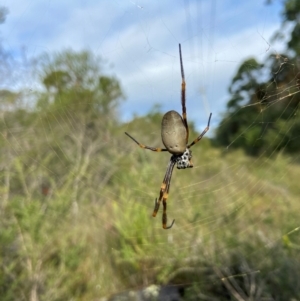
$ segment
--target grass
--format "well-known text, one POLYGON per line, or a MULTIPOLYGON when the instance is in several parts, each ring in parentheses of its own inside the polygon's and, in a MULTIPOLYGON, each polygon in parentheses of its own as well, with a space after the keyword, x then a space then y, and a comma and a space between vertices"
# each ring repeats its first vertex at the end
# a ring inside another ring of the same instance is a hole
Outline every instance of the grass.
MULTIPOLYGON (((300 170, 291 157, 287 157, 281 154, 273 158, 249 158, 239 151, 225 153, 204 143, 195 147, 193 151, 195 165, 194 169, 183 171, 174 171, 171 190, 168 201, 168 215, 170 220, 176 218, 175 226, 169 231, 160 230, 160 211, 155 219, 151 217, 153 202, 158 192, 168 158, 153 153, 145 155, 146 159, 142 166, 138 165, 130 171, 136 176, 137 184, 125 187, 129 197, 119 199, 115 205, 114 218, 117 223, 118 240, 126 241, 116 256, 119 263, 123 260, 135 267, 130 273, 131 277, 128 283, 128 276, 123 278, 126 287, 137 287, 157 282, 161 283, 194 284, 193 294, 200 288, 203 295, 217 296, 222 290, 226 301, 225 290, 233 296, 237 294, 243 299, 252 297, 254 301, 264 297, 275 301, 278 295, 284 298, 299 298, 299 236, 299 188, 297 176, 300 170), (186 270, 195 271, 186 278, 186 270)), ((133 149, 132 154, 135 158, 141 149, 133 149)))
MULTIPOLYGON (((151 217, 153 209, 170 155, 165 153, 156 153, 140 149, 120 133, 116 135, 120 142, 115 146, 119 155, 111 154, 110 168, 115 170, 99 190, 89 184, 92 178, 91 173, 87 176, 81 175, 78 191, 79 198, 75 198, 71 179, 76 177, 73 171, 66 179, 66 184, 56 182, 55 189, 49 197, 31 193, 31 197, 15 195, 2 212, 2 228, 6 229, 0 236, 2 244, 1 254, 3 266, 0 282, 11 283, 18 280, 18 287, 8 287, 2 293, 9 300, 13 300, 11 296, 18 296, 17 300, 26 300, 38 293, 40 300, 95 300, 126 289, 135 289, 152 284, 187 285, 187 300, 263 300, 298 300, 300 288, 300 243, 299 234, 300 190, 298 177, 300 170, 297 159, 280 154, 273 157, 250 158, 240 151, 225 151, 214 147, 205 139, 193 147, 194 169, 174 170, 168 202, 168 219, 177 219, 172 229, 166 231, 161 228, 162 207, 155 218, 151 217)), ((99 175, 97 162, 105 162, 104 157, 92 159, 89 171, 99 175)), ((149 137, 145 135, 145 143, 154 136, 156 130, 151 128, 149 137)), ((26 184, 26 171, 21 171, 22 181, 26 184)), ((50 178, 49 183, 55 182, 55 178, 50 178)))

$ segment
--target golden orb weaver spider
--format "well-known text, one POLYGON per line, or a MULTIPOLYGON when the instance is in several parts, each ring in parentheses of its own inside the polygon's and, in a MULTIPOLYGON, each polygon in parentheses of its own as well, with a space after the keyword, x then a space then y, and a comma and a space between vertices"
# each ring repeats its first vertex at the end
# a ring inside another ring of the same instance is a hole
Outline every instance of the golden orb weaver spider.
POLYGON ((182 116, 177 112, 173 110, 168 112, 163 116, 161 130, 162 142, 166 148, 154 148, 140 143, 127 132, 124 133, 143 149, 148 149, 157 152, 167 151, 172 154, 161 186, 158 201, 156 197, 154 210, 152 216, 155 217, 159 209, 162 200, 163 206, 162 225, 164 229, 169 229, 173 226, 175 219, 172 222, 170 226, 167 226, 167 201, 173 169, 176 163, 177 165, 177 169, 184 169, 193 167, 191 160, 192 156, 192 152, 190 149, 193 145, 200 141, 209 129, 212 113, 210 113, 207 126, 199 136, 188 145, 189 129, 187 121, 185 91, 186 86, 182 59, 181 46, 179 43, 179 50, 181 73, 182 80, 181 89, 181 94, 182 116))

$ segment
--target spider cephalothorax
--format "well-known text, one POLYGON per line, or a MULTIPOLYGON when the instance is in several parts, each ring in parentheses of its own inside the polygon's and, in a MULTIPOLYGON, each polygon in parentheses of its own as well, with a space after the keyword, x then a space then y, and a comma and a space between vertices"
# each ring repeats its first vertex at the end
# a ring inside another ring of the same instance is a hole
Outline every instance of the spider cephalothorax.
POLYGON ((171 160, 175 160, 175 161, 177 165, 177 169, 181 169, 192 168, 193 166, 190 160, 191 160, 192 156, 192 151, 187 148, 185 152, 181 155, 173 155, 171 158, 171 160))
POLYGON ((142 148, 151 150, 156 152, 167 151, 172 154, 160 189, 159 198, 155 200, 155 207, 152 216, 156 217, 161 201, 163 204, 162 224, 164 229, 170 229, 173 225, 175 220, 173 220, 170 226, 167 226, 167 201, 173 169, 176 163, 178 169, 184 169, 193 167, 192 162, 191 164, 192 153, 190 149, 193 145, 200 141, 209 129, 212 113, 210 113, 207 126, 199 136, 188 145, 189 131, 189 126, 188 128, 185 100, 185 86, 186 86, 183 67, 181 50, 181 46, 179 43, 179 50, 181 73, 182 80, 181 89, 181 95, 182 115, 173 110, 168 112, 163 116, 161 130, 162 142, 166 148, 154 148, 140 143, 134 138, 126 132, 124 133, 142 148))

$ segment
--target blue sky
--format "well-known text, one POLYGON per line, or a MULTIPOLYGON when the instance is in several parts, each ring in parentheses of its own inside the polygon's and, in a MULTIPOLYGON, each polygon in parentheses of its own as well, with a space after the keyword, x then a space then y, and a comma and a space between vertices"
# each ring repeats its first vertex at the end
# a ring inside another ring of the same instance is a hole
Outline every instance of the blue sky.
MULTIPOLYGON (((5 0, 0 4, 10 9, 6 22, 0 26, 3 47, 17 57, 25 48, 27 57, 33 57, 45 52, 60 51, 67 48, 78 50, 88 49, 103 58, 107 63, 104 70, 118 78, 127 97, 120 110, 120 117, 125 121, 130 120, 134 113, 141 115, 147 113, 156 104, 160 104, 163 112, 174 109, 180 112, 180 73, 178 49, 178 43, 182 44, 183 59, 187 86, 187 106, 188 118, 194 121, 199 128, 205 126, 209 112, 213 112, 212 124, 217 124, 225 107, 229 96, 227 90, 231 79, 241 62, 252 55, 261 61, 272 52, 281 52, 282 46, 271 41, 272 35, 280 26, 281 1, 274 0, 272 5, 265 5, 265 0, 242 1, 238 0, 159 1, 149 0, 105 0, 64 0, 43 0, 5 0)), ((20 72, 20 81, 24 80, 25 75, 20 72)), ((34 87, 35 83, 29 83, 29 87, 34 87)))

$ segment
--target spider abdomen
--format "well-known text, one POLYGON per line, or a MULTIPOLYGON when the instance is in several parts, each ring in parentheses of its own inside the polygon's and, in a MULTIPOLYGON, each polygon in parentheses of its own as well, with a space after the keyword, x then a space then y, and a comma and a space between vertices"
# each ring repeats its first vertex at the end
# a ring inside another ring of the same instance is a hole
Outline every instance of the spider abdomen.
POLYGON ((173 110, 168 112, 163 116, 162 123, 161 131, 162 141, 164 145, 169 152, 173 154, 183 154, 186 149, 186 136, 187 132, 182 118, 180 114, 173 110))

